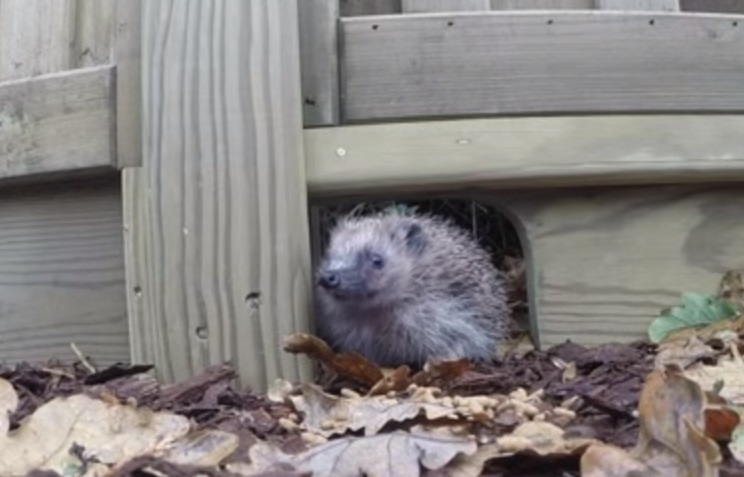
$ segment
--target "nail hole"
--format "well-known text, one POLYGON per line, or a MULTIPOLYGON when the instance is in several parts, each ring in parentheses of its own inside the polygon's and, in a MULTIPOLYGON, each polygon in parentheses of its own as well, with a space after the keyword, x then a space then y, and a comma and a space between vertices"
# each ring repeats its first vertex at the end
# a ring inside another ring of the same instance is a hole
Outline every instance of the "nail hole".
POLYGON ((733 21, 732 25, 735 27, 739 26, 738 25, 738 21, 733 21))
POLYGON ((454 24, 454 22, 452 21, 448 21, 447 24, 448 27, 452 27, 454 24))
POLYGON ((553 23, 553 21, 554 20, 551 19, 547 20, 547 24, 550 25, 554 24, 553 23))
POLYGON ((134 286, 133 288, 133 292, 134 292, 136 296, 140 296, 142 292, 142 290, 140 286, 134 286))
POLYGON ((377 30, 379 27, 379 25, 375 24, 373 26, 372 24, 372 29, 375 30, 377 30))
POLYGON ((249 292, 245 298, 245 302, 247 307, 254 310, 259 308, 260 302, 260 292, 249 292))
POLYGON ((652 26, 655 24, 655 20, 654 19, 650 19, 652 20, 649 20, 649 25, 653 25, 652 26))
POLYGON ((201 325, 197 327, 195 331, 196 335, 199 339, 207 339, 208 335, 208 333, 206 325, 201 325))

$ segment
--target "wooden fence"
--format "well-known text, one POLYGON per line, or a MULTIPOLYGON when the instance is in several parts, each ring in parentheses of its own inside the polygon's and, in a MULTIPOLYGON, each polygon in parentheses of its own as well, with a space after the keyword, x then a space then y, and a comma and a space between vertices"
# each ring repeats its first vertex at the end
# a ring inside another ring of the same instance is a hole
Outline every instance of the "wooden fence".
POLYGON ((685 287, 706 286, 721 269, 743 263, 736 246, 744 231, 732 210, 742 205, 744 105, 744 2, 731 0, 203 0, 0 0, 0 358, 11 361, 72 357, 71 341, 101 364, 127 360, 155 363, 163 379, 183 379, 216 362, 234 361, 244 382, 260 389, 279 376, 295 380, 310 377, 308 362, 280 351, 283 334, 310 329, 311 258, 308 210, 338 197, 467 191, 503 205, 520 225, 531 264, 530 293, 536 341, 546 345, 569 337, 588 342, 637 336, 649 316, 685 287), (597 267, 576 270, 577 256, 597 267))

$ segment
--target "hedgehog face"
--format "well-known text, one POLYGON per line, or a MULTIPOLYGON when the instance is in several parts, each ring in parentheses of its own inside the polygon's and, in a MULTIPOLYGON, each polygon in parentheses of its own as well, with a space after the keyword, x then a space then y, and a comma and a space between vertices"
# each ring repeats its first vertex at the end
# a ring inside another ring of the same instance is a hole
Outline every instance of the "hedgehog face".
POLYGON ((326 256, 317 274, 317 283, 321 292, 325 293, 340 302, 345 302, 357 307, 371 308, 392 306, 402 297, 411 269, 413 256, 421 247, 423 242, 420 227, 412 223, 369 218, 344 223, 334 231, 326 256))

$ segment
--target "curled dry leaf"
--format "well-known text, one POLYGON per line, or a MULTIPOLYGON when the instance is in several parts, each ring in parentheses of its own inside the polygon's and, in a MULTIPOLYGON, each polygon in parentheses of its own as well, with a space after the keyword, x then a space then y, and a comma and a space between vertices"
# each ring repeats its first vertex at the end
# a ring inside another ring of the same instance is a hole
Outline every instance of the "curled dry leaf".
POLYGON ((703 358, 710 358, 715 356, 716 352, 698 336, 693 335, 685 339, 677 339, 665 341, 660 344, 655 360, 656 369, 663 370, 666 366, 675 365, 683 369, 703 358))
POLYGON ((687 369, 684 373, 687 378, 695 382, 705 391, 710 391, 719 387, 719 383, 723 383, 718 393, 721 398, 734 405, 740 406, 744 405, 744 361, 740 355, 736 345, 732 344, 729 348, 731 353, 719 357, 716 365, 707 365, 699 363, 687 369))
POLYGON ((693 381, 687 378, 677 369, 668 368, 664 371, 654 370, 648 375, 639 400, 639 437, 636 447, 627 453, 623 450, 603 445, 590 447, 581 458, 581 476, 600 477, 629 477, 633 475, 693 477, 712 477, 717 475, 717 468, 722 460, 719 446, 704 433, 706 399, 703 390, 693 381))
POLYGON ((431 471, 444 469, 460 454, 470 455, 476 452, 478 446, 473 440, 461 437, 444 437, 441 432, 431 435, 421 429, 414 432, 395 431, 391 433, 365 437, 352 437, 332 440, 295 455, 284 454, 278 448, 264 442, 259 442, 250 449, 251 464, 228 465, 226 469, 246 475, 287 466, 299 471, 312 472, 313 477, 357 476, 362 475, 373 477, 416 477, 422 475, 422 467, 431 471))
POLYGON ((284 343, 284 350, 294 354, 306 354, 309 358, 319 361, 338 374, 361 383, 369 388, 369 395, 385 394, 391 391, 403 391, 412 383, 419 385, 429 385, 433 386, 446 384, 472 369, 472 365, 467 359, 427 363, 423 370, 412 376, 410 368, 404 365, 391 370, 386 370, 357 354, 353 353, 334 353, 322 339, 309 334, 297 333, 286 337, 284 343))
POLYGON ((10 427, 10 413, 14 411, 17 407, 19 402, 18 396, 12 384, 7 380, 0 378, 0 436, 7 434, 10 427))
POLYGON ((404 365, 384 373, 384 377, 369 390, 368 395, 381 395, 390 392, 395 392, 405 390, 409 385, 411 381, 410 374, 410 368, 404 365))
POLYGON ((741 414, 734 410, 724 406, 709 407, 704 410, 705 430, 705 434, 710 438, 718 442, 725 442, 730 440, 734 431, 741 423, 741 414))
POLYGON ((366 436, 377 434, 388 422, 400 422, 417 417, 421 414, 427 419, 434 420, 451 416, 455 422, 458 415, 453 407, 435 403, 408 401, 381 396, 367 397, 338 397, 326 393, 317 385, 307 384, 302 387, 302 395, 289 397, 297 410, 306 416, 300 425, 303 429, 327 438, 335 434, 342 434, 363 429, 366 436))
POLYGON ((240 443, 238 435, 218 430, 201 430, 189 434, 179 439, 166 449, 161 456, 164 460, 176 464, 184 464, 202 466, 216 466, 238 449, 240 443))
POLYGON ((306 354, 309 358, 319 361, 338 374, 356 380, 369 387, 373 386, 383 379, 384 375, 380 367, 359 355, 351 353, 335 354, 323 340, 313 335, 302 333, 296 333, 285 337, 283 348, 286 352, 297 354, 306 354))
POLYGON ((447 361, 437 362, 430 362, 425 365, 423 370, 415 374, 412 379, 413 383, 419 386, 442 386, 446 383, 453 381, 473 369, 472 363, 466 359, 447 361))
MULTIPOLYGON (((86 455, 94 456, 103 464, 116 464, 142 454, 161 450, 189 432, 190 424, 188 418, 168 413, 156 413, 146 408, 136 409, 127 405, 112 404, 80 394, 52 399, 40 407, 16 430, 0 435, 0 448, 4 457, 0 462, 0 475, 24 475, 34 469, 44 469, 53 470, 61 474, 74 457, 69 454, 70 448, 75 444, 85 449, 86 455)), ((91 468, 86 476, 95 471, 91 468)))

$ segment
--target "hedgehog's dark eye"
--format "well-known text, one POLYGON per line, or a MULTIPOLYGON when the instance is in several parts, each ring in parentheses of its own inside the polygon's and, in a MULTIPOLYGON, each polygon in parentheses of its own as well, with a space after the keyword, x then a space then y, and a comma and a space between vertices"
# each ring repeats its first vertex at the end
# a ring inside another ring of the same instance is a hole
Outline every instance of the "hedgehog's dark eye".
POLYGON ((373 252, 370 256, 370 261, 372 265, 376 268, 382 268, 384 264, 384 260, 382 256, 378 254, 374 253, 373 252))

